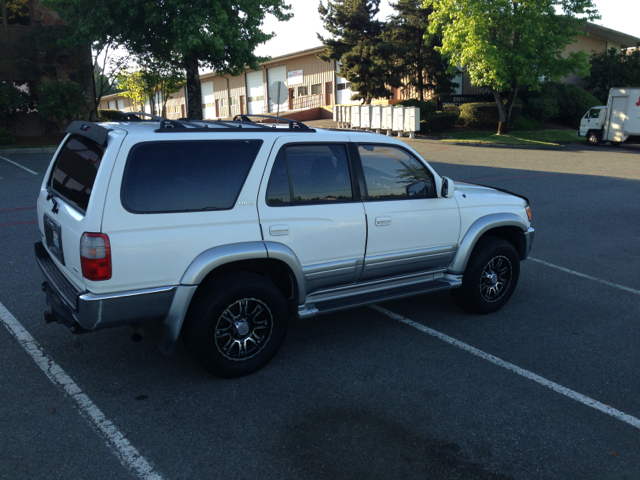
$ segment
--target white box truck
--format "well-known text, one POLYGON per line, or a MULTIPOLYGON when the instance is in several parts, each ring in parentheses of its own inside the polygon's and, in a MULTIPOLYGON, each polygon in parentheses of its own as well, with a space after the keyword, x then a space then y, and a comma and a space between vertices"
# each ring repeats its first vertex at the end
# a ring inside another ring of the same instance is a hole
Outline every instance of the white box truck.
POLYGON ((634 143, 640 142, 640 88, 612 88, 609 93, 608 101, 606 106, 593 107, 587 112, 581 121, 578 136, 586 137, 590 145, 597 145, 602 142, 610 142, 612 146, 618 146, 623 142, 634 143))

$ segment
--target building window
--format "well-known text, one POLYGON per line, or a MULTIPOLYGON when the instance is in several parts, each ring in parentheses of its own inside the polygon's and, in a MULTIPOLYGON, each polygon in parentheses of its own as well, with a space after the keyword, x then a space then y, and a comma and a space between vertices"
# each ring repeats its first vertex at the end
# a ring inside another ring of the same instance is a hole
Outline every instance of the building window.
POLYGON ((238 103, 238 97, 231 97, 231 105, 238 105, 239 101, 238 103))
POLYGON ((7 19, 7 25, 13 25, 30 26, 30 15, 29 0, 4 0, 3 3, 5 3, 7 19))
POLYGON ((311 86, 311 94, 313 95, 317 95, 321 94, 321 84, 316 84, 311 86))
POLYGON ((307 86, 300 86, 298 87, 298 91, 297 93, 298 97, 302 96, 306 96, 308 95, 307 90, 307 86))
POLYGON ((337 90, 341 90, 350 89, 352 84, 350 83, 352 82, 346 82, 348 83, 337 84, 337 90))

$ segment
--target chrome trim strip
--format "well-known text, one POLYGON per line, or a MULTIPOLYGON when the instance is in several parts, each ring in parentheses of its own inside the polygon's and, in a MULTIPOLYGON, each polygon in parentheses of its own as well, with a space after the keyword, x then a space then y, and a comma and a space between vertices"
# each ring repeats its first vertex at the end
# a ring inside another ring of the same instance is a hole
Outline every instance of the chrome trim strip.
POLYGON ((128 291, 105 294, 95 294, 88 292, 79 296, 80 301, 91 302, 108 300, 112 300, 134 296, 158 293, 167 292, 174 290, 176 286, 164 286, 166 287, 161 287, 128 291))
POLYGON ((475 221, 468 230, 463 239, 452 263, 448 271, 455 274, 463 274, 474 246, 480 237, 485 233, 493 228, 505 226, 512 226, 520 228, 523 231, 527 231, 528 227, 522 218, 515 214, 511 213, 497 213, 482 217, 475 221))
POLYGON ((388 277, 409 273, 420 272, 424 272, 443 269, 448 265, 456 250, 456 246, 439 246, 405 252, 379 255, 365 258, 365 264, 362 276, 362 280, 370 280, 375 278, 388 277))
POLYGON ((309 296, 307 303, 338 299, 361 294, 381 291, 402 286, 407 286, 445 278, 443 271, 433 271, 426 273, 418 273, 406 275, 389 279, 378 279, 366 282, 319 291, 314 294, 309 296))

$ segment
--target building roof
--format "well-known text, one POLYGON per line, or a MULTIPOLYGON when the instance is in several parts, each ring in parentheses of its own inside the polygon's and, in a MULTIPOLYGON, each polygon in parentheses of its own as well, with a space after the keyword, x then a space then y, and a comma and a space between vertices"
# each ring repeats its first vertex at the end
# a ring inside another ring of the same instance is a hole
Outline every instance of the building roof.
POLYGON ((599 38, 613 43, 620 44, 622 48, 634 47, 640 43, 640 38, 629 35, 588 21, 581 29, 586 32, 591 36, 599 38))

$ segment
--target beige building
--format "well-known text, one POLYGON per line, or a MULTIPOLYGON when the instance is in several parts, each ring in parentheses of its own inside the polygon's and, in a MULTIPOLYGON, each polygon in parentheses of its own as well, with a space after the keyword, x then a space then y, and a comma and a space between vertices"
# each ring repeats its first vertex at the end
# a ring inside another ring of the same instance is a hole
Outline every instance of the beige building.
MULTIPOLYGON (((267 114, 281 112, 293 113, 298 112, 305 112, 304 119, 330 117, 330 106, 337 104, 356 104, 361 102, 349 100, 353 93, 347 80, 339 75, 339 63, 321 61, 316 55, 323 47, 313 48, 273 58, 267 62, 260 64, 258 70, 247 69, 245 73, 239 76, 217 75, 216 72, 200 74, 203 114, 204 119, 222 118, 242 114, 267 114), (278 102, 277 82, 282 82, 285 86, 278 102)), ((116 109, 124 111, 140 111, 140 105, 133 105, 132 100, 117 93, 102 98, 100 109, 116 109)), ((170 119, 186 117, 185 92, 183 88, 167 101, 166 116, 170 119)), ((394 89, 393 99, 377 102, 385 104, 399 102, 402 98, 402 91, 394 89)), ((156 113, 162 110, 159 97, 156 101, 156 113)), ((149 101, 144 109, 147 113, 151 112, 149 101)))
MULTIPOLYGON (((287 116, 303 120, 318 118, 329 118, 332 104, 343 105, 361 103, 349 100, 352 94, 351 85, 346 79, 340 76, 340 62, 323 62, 315 53, 323 49, 321 46, 273 58, 259 65, 259 70, 248 69, 240 76, 218 75, 214 72, 202 74, 200 78, 202 95, 203 115, 205 119, 223 118, 240 114, 270 114, 278 112, 287 112, 287 116), (278 102, 276 85, 281 82, 286 86, 278 102)), ((583 29, 589 35, 578 37, 577 41, 566 48, 565 54, 582 50, 589 54, 606 51, 611 48, 620 49, 634 46, 640 42, 638 38, 588 22, 583 29)), ((472 86, 467 75, 462 74, 455 81, 460 85, 454 95, 443 100, 448 103, 457 103, 479 95, 487 94, 486 88, 472 86)), ((140 105, 133 105, 131 100, 118 94, 103 97, 100 108, 127 111, 140 111, 140 105)), ((170 119, 186 117, 185 92, 183 88, 167 101, 166 117, 170 119)), ((373 103, 391 104, 417 96, 411 89, 393 89, 393 98, 373 103)), ((582 86, 584 82, 581 77, 572 74, 563 81, 582 86)), ((163 111, 159 97, 156 101, 156 112, 163 111)), ((144 111, 151 112, 148 101, 144 111)))

